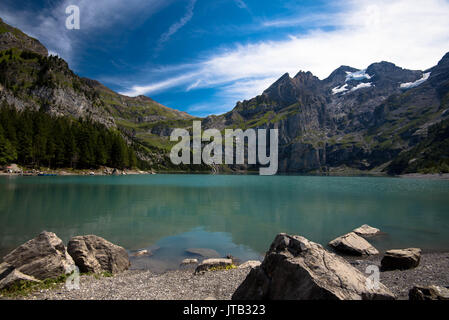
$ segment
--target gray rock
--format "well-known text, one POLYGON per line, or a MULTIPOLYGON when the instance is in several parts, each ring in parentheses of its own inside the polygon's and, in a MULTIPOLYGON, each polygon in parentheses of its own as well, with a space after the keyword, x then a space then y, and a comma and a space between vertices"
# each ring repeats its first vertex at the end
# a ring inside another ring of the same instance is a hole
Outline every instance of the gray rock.
POLYGON ((372 227, 368 225, 365 224, 360 227, 353 230, 353 232, 360 236, 368 237, 376 235, 380 233, 380 229, 372 227))
POLYGON ((205 258, 216 258, 220 257, 220 254, 216 251, 212 249, 202 248, 190 248, 185 250, 186 252, 186 253, 199 256, 205 258))
POLYGON ((116 245, 102 238, 95 235, 88 235, 84 236, 78 236, 71 238, 68 244, 68 252, 73 258, 80 271, 84 273, 90 272, 97 273, 103 272, 118 273, 126 270, 130 267, 130 262, 126 250, 122 247, 116 245))
POLYGON ((449 289, 444 287, 432 285, 430 286, 425 287, 417 286, 413 287, 409 292, 409 300, 449 300, 449 289))
POLYGON ((36 278, 40 280, 51 278, 55 278, 63 274, 70 273, 74 266, 74 261, 68 253, 61 239, 57 237, 54 233, 44 231, 35 238, 23 244, 11 252, 3 258, 3 261, 22 273, 36 278))
POLYGON ((300 236, 290 236, 286 234, 279 234, 273 242, 260 267, 253 268, 247 277, 234 294, 232 300, 319 300, 323 299, 328 300, 394 299, 396 297, 380 282, 378 288, 373 288, 367 285, 367 279, 365 275, 349 264, 345 259, 327 251, 319 244, 310 241, 300 236))
POLYGON ((14 267, 5 262, 4 262, 0 264, 0 280, 4 278, 10 273, 14 270, 14 267))
POLYGON ((379 254, 378 250, 376 249, 367 241, 353 232, 349 233, 339 237, 329 242, 329 245, 338 251, 346 254, 353 255, 374 255, 379 254))
POLYGON ((141 250, 139 250, 131 255, 134 257, 149 256, 152 256, 152 252, 145 249, 141 250))
POLYGON ((404 270, 414 268, 418 266, 420 262, 421 254, 421 249, 417 248, 409 248, 407 249, 400 249, 388 250, 385 254, 381 261, 381 270, 385 271, 390 270, 404 270))
POLYGON ((249 260, 238 266, 239 269, 251 268, 252 269, 261 265, 261 262, 259 261, 253 260, 249 260))
POLYGON ((237 265, 241 264, 241 260, 239 258, 235 257, 230 254, 228 254, 224 257, 227 259, 231 259, 234 265, 237 265))
POLYGON ((218 258, 214 259, 207 259, 197 266, 195 273, 199 273, 207 271, 214 268, 221 268, 225 269, 225 268, 233 265, 232 260, 230 259, 221 258, 218 258))
POLYGON ((5 277, 0 279, 0 290, 7 289, 8 289, 12 286, 21 282, 32 282, 36 283, 40 282, 39 280, 31 276, 22 273, 16 269, 14 269, 5 277))

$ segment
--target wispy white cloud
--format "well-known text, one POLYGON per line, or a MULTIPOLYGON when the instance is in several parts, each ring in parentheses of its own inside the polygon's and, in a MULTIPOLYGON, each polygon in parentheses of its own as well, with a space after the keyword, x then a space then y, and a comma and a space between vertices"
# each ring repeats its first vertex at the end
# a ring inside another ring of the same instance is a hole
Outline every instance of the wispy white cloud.
POLYGON ((150 0, 146 1, 136 0, 129 0, 125 1, 121 0, 78 0, 74 2, 73 0, 65 0, 55 6, 46 8, 37 13, 33 11, 27 11, 24 9, 20 11, 13 11, 4 4, 0 4, 1 15, 5 21, 14 25, 33 37, 37 38, 46 45, 49 50, 72 63, 76 53, 74 50, 81 42, 80 35, 86 32, 93 33, 99 33, 114 25, 122 25, 131 22, 135 25, 139 20, 143 21, 153 14, 171 3, 174 0, 150 0), (65 21, 67 17, 65 11, 66 7, 75 4, 80 8, 80 24, 81 30, 67 30, 65 26, 65 21))
POLYGON ((169 88, 175 87, 186 83, 197 77, 198 77, 198 73, 190 73, 186 74, 150 84, 142 86, 136 85, 132 86, 131 90, 119 92, 124 95, 131 96, 135 96, 142 95, 146 94, 150 92, 159 92, 169 88))
POLYGON ((247 9, 248 7, 246 3, 242 0, 234 0, 237 6, 242 9, 247 9))
POLYGON ((349 65, 362 69, 373 62, 385 60, 410 69, 425 69, 435 65, 445 52, 449 50, 449 0, 428 0, 424 6, 421 0, 348 0, 340 8, 340 12, 308 18, 298 17, 298 20, 305 19, 324 21, 333 28, 327 31, 320 28, 314 28, 300 34, 293 34, 284 40, 276 41, 263 41, 255 43, 239 44, 192 64, 187 67, 191 72, 189 77, 180 77, 175 74, 167 74, 176 81, 164 79, 155 82, 148 86, 140 86, 138 90, 129 90, 128 94, 143 93, 148 94, 180 86, 190 90, 214 87, 223 97, 236 96, 236 101, 258 95, 276 78, 288 71, 292 76, 300 70, 311 71, 321 78, 325 78, 336 68, 341 65, 349 65))
POLYGON ((195 5, 197 1, 198 0, 190 0, 186 9, 186 11, 183 17, 178 21, 170 26, 168 30, 164 33, 161 36, 159 40, 156 48, 156 52, 160 51, 165 43, 180 29, 185 25, 193 18, 195 5))
POLYGON ((271 20, 267 20, 263 21, 259 27, 271 28, 275 27, 276 28, 291 27, 308 25, 306 26, 320 27, 328 25, 334 21, 338 14, 313 13, 308 15, 292 17, 283 18, 271 20))

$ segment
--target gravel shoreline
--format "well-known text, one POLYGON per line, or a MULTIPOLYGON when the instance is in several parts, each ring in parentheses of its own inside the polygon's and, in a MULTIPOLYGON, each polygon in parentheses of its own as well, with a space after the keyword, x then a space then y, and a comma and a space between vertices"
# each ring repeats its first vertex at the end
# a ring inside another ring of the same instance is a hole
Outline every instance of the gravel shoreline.
MULTIPOLYGON (((195 275, 192 268, 185 270, 170 271, 162 274, 156 274, 150 271, 130 270, 112 277, 99 277, 83 275, 80 279, 80 289, 68 291, 62 284, 55 288, 36 292, 24 297, 18 297, 14 299, 36 300, 229 300, 236 289, 246 277, 251 269, 235 269, 209 272, 195 275)), ((381 272, 380 281, 390 289, 400 299, 408 299, 408 292, 414 285, 432 285, 449 286, 449 252, 447 253, 423 253, 420 264, 417 268, 409 270, 381 272)), ((348 257, 347 260, 353 264, 359 271, 365 272, 367 265, 374 265, 380 266, 381 255, 364 259, 348 257)))

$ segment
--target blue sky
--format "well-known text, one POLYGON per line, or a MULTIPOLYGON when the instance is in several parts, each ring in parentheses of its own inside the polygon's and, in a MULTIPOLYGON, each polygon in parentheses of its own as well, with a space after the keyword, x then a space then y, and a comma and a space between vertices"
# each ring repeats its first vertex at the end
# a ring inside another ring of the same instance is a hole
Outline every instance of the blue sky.
POLYGON ((310 71, 323 79, 341 64, 363 69, 373 62, 385 60, 393 62, 400 66, 415 69, 425 69, 434 65, 449 49, 449 0, 427 0, 425 7, 422 0, 349 0, 341 1, 215 0, 63 0, 31 1, 3 0, 0 4, 0 17, 40 40, 52 52, 67 60, 74 71, 81 76, 96 79, 118 92, 132 96, 144 94, 167 106, 199 116, 222 113, 232 109, 237 101, 251 98, 259 94, 286 71, 293 77, 299 70, 310 71), (69 30, 65 29, 65 8, 71 4, 80 6, 81 30, 69 30))

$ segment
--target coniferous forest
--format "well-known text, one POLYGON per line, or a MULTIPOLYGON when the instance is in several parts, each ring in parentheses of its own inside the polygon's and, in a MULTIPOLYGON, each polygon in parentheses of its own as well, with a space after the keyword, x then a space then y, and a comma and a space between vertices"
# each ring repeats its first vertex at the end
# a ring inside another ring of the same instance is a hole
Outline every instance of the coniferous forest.
POLYGON ((101 166, 106 166, 123 169, 137 167, 137 158, 134 151, 117 131, 111 130, 101 124, 82 119, 74 120, 68 117, 53 117, 43 112, 31 110, 18 111, 3 104, 0 108, 0 165, 15 163, 32 168, 46 167, 53 168, 67 168, 82 169, 97 168, 101 166))

